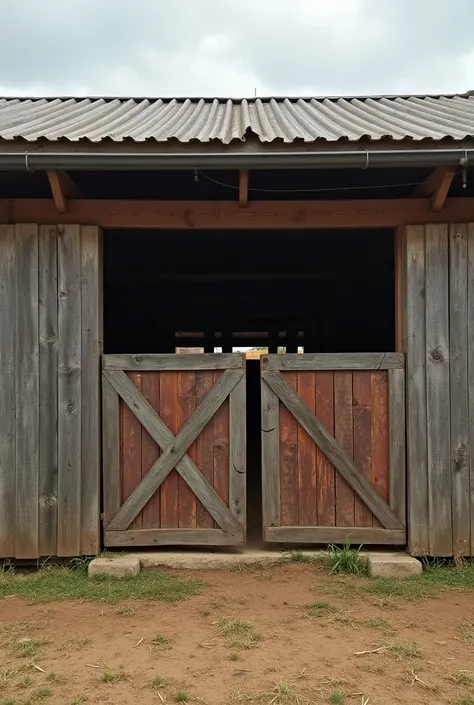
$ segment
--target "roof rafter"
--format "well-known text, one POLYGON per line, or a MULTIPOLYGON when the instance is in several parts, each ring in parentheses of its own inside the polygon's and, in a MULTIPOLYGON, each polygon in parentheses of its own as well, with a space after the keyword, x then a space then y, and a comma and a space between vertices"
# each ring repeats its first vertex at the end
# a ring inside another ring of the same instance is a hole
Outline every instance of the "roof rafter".
POLYGON ((239 175, 239 207, 248 207, 248 199, 249 177, 249 170, 240 170, 239 175))
POLYGON ((67 213, 67 198, 81 198, 83 195, 80 190, 66 171, 60 171, 48 170, 47 175, 51 190, 56 209, 58 213, 67 213))

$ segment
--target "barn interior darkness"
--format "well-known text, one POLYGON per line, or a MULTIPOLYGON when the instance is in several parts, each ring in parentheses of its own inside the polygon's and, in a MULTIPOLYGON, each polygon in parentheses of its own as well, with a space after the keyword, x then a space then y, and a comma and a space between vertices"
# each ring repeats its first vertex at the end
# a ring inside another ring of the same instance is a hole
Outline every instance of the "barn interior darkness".
MULTIPOLYGON (((104 232, 104 352, 109 353, 174 353, 176 348, 203 347, 206 352, 229 351, 245 347, 269 347, 271 352, 284 349, 294 353, 299 348, 307 352, 362 352, 394 350, 394 238, 391 230, 297 231, 121 231, 104 232)), ((261 535, 260 405, 259 360, 247 360, 248 516, 248 543, 259 543, 261 535)))

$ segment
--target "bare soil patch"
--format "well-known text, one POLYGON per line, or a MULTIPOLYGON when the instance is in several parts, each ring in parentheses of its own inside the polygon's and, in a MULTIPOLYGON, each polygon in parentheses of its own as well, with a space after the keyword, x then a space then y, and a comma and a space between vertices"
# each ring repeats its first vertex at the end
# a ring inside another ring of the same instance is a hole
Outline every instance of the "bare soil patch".
POLYGON ((239 703, 267 703, 273 705, 367 703, 371 704, 474 704, 474 590, 441 591, 435 596, 412 599, 359 590, 366 578, 329 576, 315 565, 283 564, 270 569, 191 574, 207 584, 201 593, 173 603, 127 599, 114 603, 70 601, 30 604, 23 598, 9 595, 0 600, 0 705, 105 703, 109 704, 195 702, 220 705, 239 703))

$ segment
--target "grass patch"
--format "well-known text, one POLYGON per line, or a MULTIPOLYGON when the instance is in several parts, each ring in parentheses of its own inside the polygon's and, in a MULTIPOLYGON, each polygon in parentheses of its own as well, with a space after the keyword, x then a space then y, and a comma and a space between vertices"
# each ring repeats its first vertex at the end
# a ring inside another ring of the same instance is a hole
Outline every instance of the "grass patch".
POLYGON ((329 702, 333 705, 344 705, 344 695, 342 691, 338 690, 333 690, 329 697, 329 702))
POLYGON ((446 675, 445 678, 456 684, 465 686, 470 687, 474 686, 474 672, 469 671, 465 670, 459 670, 446 675))
POLYGON ((249 649, 256 645, 257 642, 261 640, 261 636, 249 622, 239 619, 226 618, 220 621, 221 633, 226 637, 229 647, 235 649, 249 649))
POLYGON ((232 652, 229 656, 229 660, 234 662, 240 660, 240 655, 236 652, 232 652))
POLYGON ((168 678, 160 676, 156 676, 152 679, 151 683, 151 687, 155 689, 167 687, 170 683, 170 681, 168 678))
POLYGON ((316 601, 304 606, 305 611, 312 615, 320 615, 326 612, 334 611, 336 608, 328 602, 322 601, 316 601))
POLYGON ((129 680, 130 676, 127 672, 121 669, 117 671, 110 669, 105 669, 100 679, 103 683, 115 683, 123 681, 129 680))
POLYGON ((23 688, 27 688, 33 684, 33 678, 27 675, 22 678, 18 684, 19 687, 23 688))
POLYGON ((411 659, 416 658, 420 658, 422 654, 420 648, 415 644, 406 644, 401 643, 390 645, 388 651, 396 655, 401 659, 406 658, 411 659))
POLYGON ((459 700, 457 702, 458 705, 474 705, 474 695, 470 694, 465 694, 460 696, 459 700))
POLYGON ((360 553, 362 546, 355 548, 351 545, 349 539, 346 540, 342 547, 331 545, 328 548, 328 554, 330 569, 330 574, 337 573, 356 575, 363 575, 367 573, 367 562, 360 553))
POLYGON ((279 680, 274 686, 269 694, 270 698, 269 702, 270 702, 274 705, 296 705, 300 703, 293 684, 284 680, 279 680))
POLYGON ((172 602, 181 600, 200 593, 205 585, 195 578, 184 578, 165 572, 143 571, 136 576, 118 579, 105 576, 88 577, 86 572, 62 566, 49 566, 33 574, 21 577, 10 571, 0 574, 0 598, 12 595, 22 597, 31 602, 42 603, 58 600, 77 599, 115 603, 130 598, 172 602))
POLYGON ((63 676, 59 674, 53 673, 55 672, 51 672, 46 676, 46 680, 57 683, 58 684, 62 684, 66 682, 66 678, 63 676))
POLYGON ((389 620, 381 618, 370 618, 361 621, 362 625, 373 628, 392 629, 392 624, 389 620))
POLYGON ((17 641, 14 645, 13 649, 16 655, 23 658, 33 658, 37 656, 42 646, 47 642, 42 639, 37 639, 28 637, 24 637, 17 641))
POLYGON ((188 693, 185 691, 178 691, 174 693, 172 697, 173 697, 174 702, 180 703, 184 702, 188 702, 189 698, 188 693))
POLYGON ((465 642, 470 643, 474 643, 474 623, 466 622, 462 622, 458 627, 461 639, 465 642))
POLYGON ((171 640, 163 634, 156 634, 150 643, 151 646, 156 647, 163 650, 171 648, 171 640))
POLYGON ((312 554, 298 550, 290 550, 283 553, 281 557, 281 561, 287 563, 303 563, 310 564, 315 563, 321 560, 321 556, 317 554, 312 554))
POLYGON ((40 688, 35 691, 33 697, 37 699, 42 699, 50 697, 52 694, 52 690, 48 688, 40 688))
POLYGON ((448 563, 425 564, 423 572, 420 576, 415 576, 400 580, 376 579, 363 586, 362 589, 380 596, 398 597, 411 600, 435 596, 445 590, 465 590, 474 589, 474 562, 465 562, 460 568, 448 563))

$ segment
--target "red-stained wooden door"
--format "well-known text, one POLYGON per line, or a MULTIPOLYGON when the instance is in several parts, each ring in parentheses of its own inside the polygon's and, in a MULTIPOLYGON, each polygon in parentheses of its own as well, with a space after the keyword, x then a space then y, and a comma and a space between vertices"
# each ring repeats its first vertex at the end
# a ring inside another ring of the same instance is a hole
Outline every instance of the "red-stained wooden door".
POLYGON ((261 358, 263 534, 265 541, 284 543, 338 543, 403 545, 405 541, 405 405, 404 355, 396 353, 365 353, 361 354, 302 354, 266 355, 261 358))
POLYGON ((102 388, 103 396, 103 460, 104 542, 106 546, 196 545, 243 545, 245 538, 246 496, 245 356, 238 354, 208 354, 176 355, 108 355, 103 358, 102 388))

